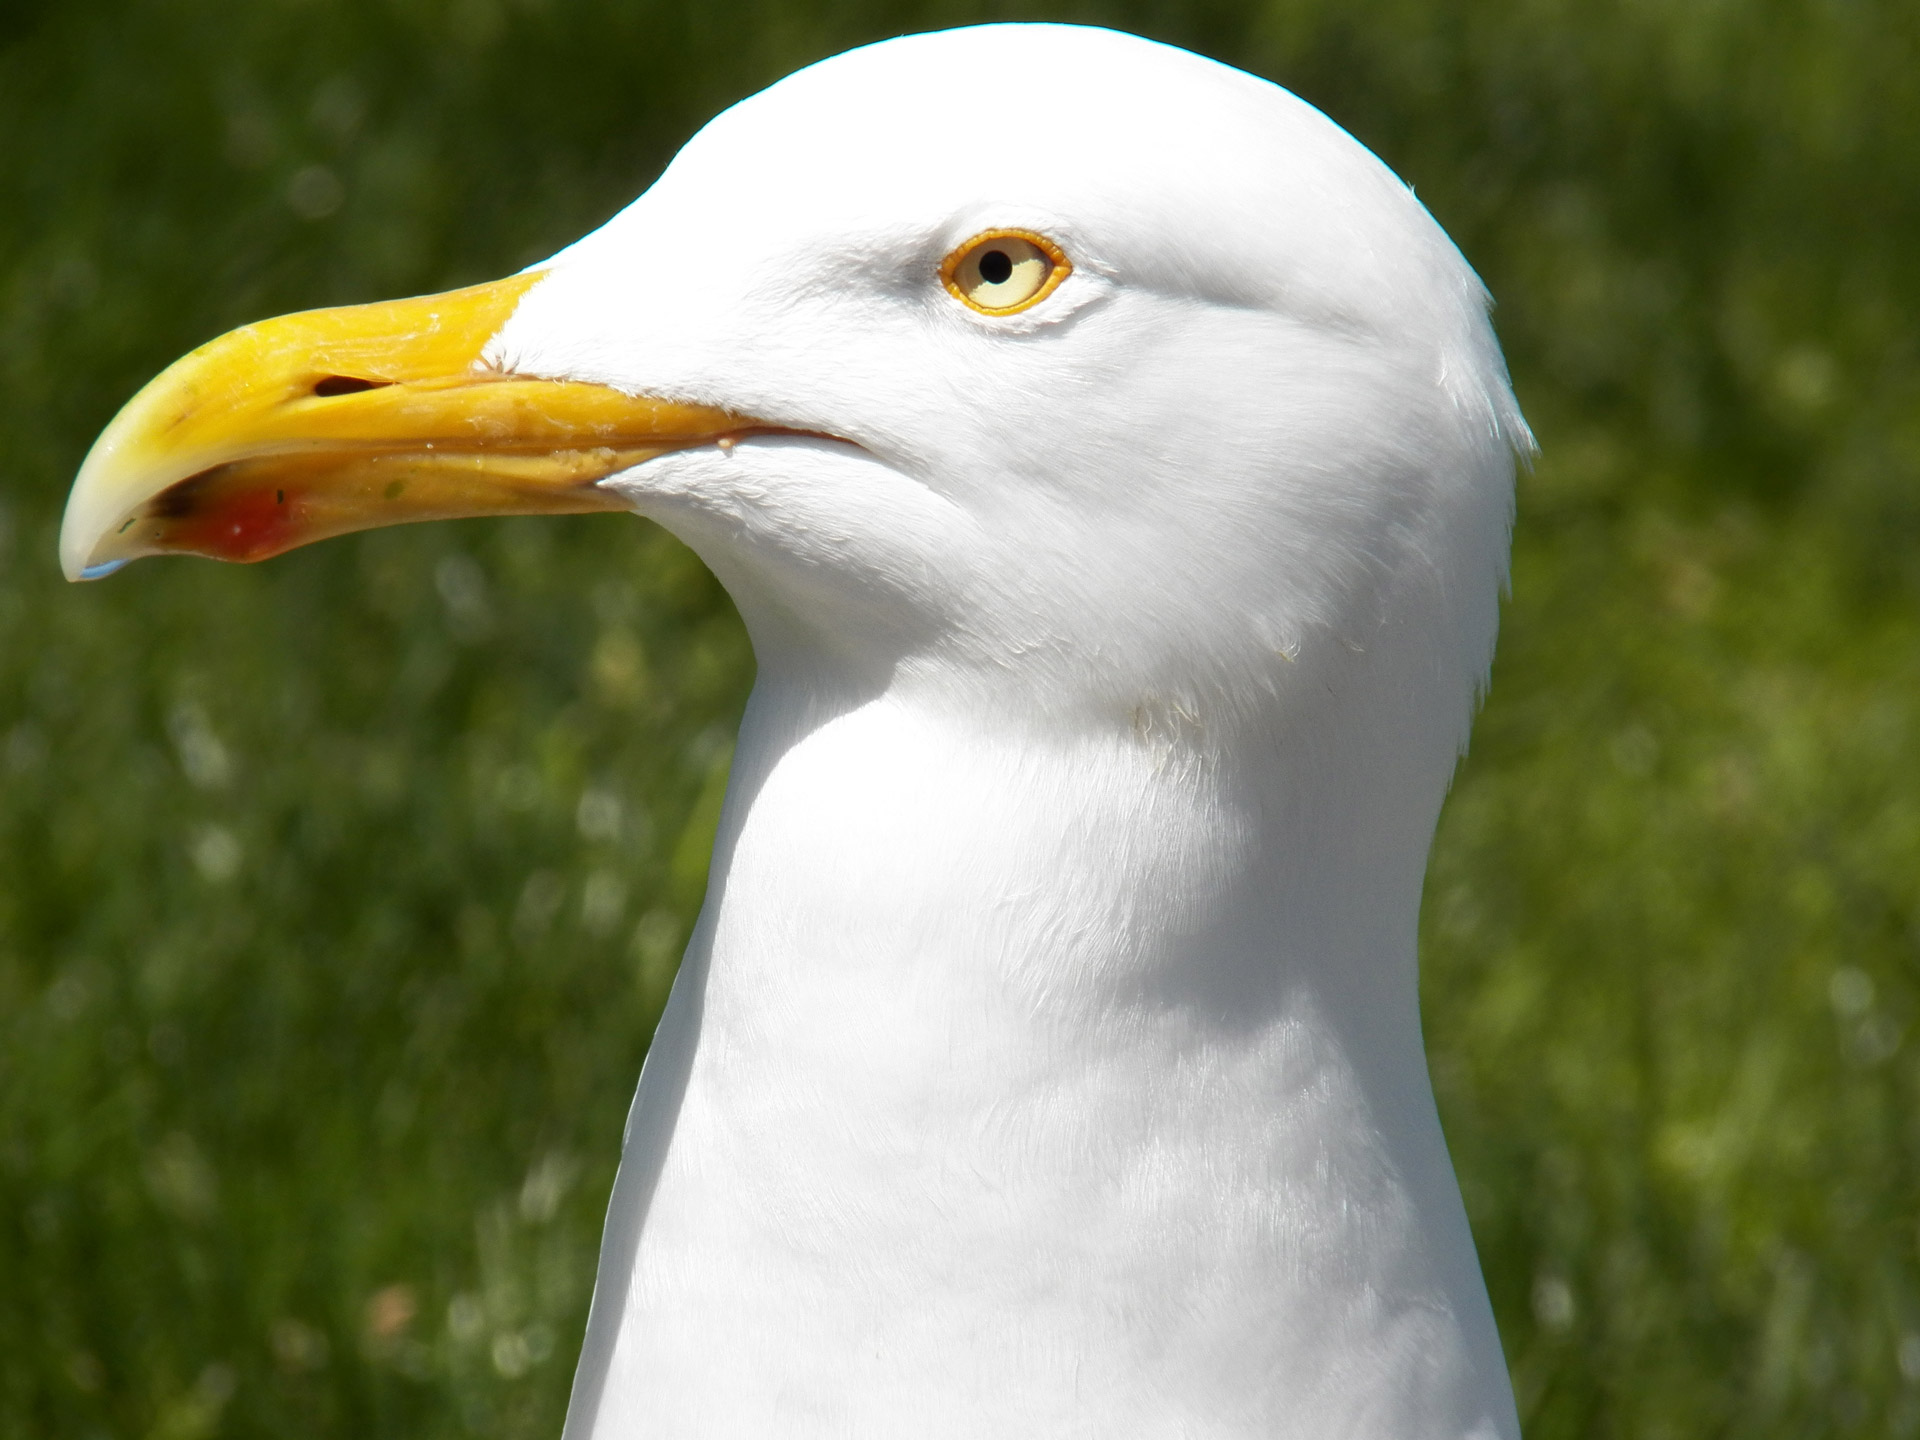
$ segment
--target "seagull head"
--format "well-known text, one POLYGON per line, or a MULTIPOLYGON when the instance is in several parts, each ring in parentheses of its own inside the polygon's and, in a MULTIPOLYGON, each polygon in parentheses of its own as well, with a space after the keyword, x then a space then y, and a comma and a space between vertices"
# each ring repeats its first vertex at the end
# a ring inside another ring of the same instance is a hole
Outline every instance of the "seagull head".
POLYGON ((384 523, 520 512, 637 510, 691 545, 739 604, 761 666, 716 843, 716 873, 633 1109, 569 1434, 697 1414, 696 1433, 899 1428, 898 1416, 1003 1411, 1043 1430, 1085 1429, 1097 1403, 1121 1425, 1305 1434, 1518 1433, 1421 1057, 1413 943, 1427 845, 1493 646, 1516 459, 1530 448, 1474 273, 1406 186, 1327 117, 1270 83, 1169 47, 1100 29, 1005 24, 891 40, 805 69, 714 119, 642 197, 598 231, 516 277, 443 295, 279 317, 222 336, 163 371, 108 426, 81 467, 60 540, 73 579, 162 552, 247 561, 384 523))
POLYGON ((1035 723, 1228 736, 1386 665, 1394 704, 1452 760, 1491 651, 1517 452, 1529 447, 1476 277, 1406 186, 1326 116, 1274 85, 1191 54, 1114 32, 1070 26, 998 25, 890 40, 809 67, 723 113, 692 139, 652 188, 601 229, 520 276, 448 295, 282 317, 222 336, 164 371, 103 432, 77 479, 60 542, 69 577, 95 576, 145 554, 182 552, 249 561, 352 529, 451 515, 632 508, 693 546, 729 589, 752 632, 763 675, 834 693, 923 692, 1035 723))

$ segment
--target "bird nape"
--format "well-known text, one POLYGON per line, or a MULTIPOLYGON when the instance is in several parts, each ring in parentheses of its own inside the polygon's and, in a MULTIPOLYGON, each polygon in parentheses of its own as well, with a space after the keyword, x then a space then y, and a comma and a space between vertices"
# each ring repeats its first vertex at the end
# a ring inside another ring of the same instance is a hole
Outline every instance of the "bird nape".
POLYGON ((995 1435, 1517 1436, 1511 1390, 1427 1077, 1416 999, 1415 917, 1432 829, 1491 658, 1517 459, 1530 449, 1475 275, 1407 188, 1344 131, 1281 88, 1187 53, 1096 28, 996 25, 888 41, 807 68, 711 121, 644 196, 599 231, 514 279, 436 297, 281 317, 212 341, 160 375, 107 428, 79 473, 60 542, 72 578, 169 551, 247 560, 364 527, 458 514, 629 508, 673 530, 725 583, 749 628, 760 672, 743 723, 706 897, 632 1109, 565 1434, 995 1435))

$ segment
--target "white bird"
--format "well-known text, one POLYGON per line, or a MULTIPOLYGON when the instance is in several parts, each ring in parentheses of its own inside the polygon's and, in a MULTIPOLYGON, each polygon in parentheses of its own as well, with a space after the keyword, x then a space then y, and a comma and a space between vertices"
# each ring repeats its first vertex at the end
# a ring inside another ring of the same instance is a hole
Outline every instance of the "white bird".
POLYGON ((892 40, 806 68, 713 120, 646 194, 602 229, 521 277, 453 295, 269 320, 203 347, 152 382, 103 435, 78 478, 61 543, 71 576, 169 549, 249 559, 371 523, 507 509, 632 508, 692 545, 738 602, 758 658, 705 902, 634 1100, 565 1436, 1060 1436, 1513 1437, 1519 1432, 1500 1347, 1426 1072, 1416 995, 1416 919, 1429 841, 1491 657, 1517 457, 1531 450, 1473 272, 1403 183, 1324 115, 1270 83, 1180 51, 1101 29, 1007 24, 892 40))

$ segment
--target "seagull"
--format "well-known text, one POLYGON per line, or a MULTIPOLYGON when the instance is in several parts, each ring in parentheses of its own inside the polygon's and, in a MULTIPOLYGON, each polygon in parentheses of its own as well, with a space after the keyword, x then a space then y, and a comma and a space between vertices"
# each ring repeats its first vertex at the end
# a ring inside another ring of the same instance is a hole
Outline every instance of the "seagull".
POLYGON ((659 1436, 1518 1437, 1515 1403, 1426 1067, 1416 990, 1416 922, 1430 839, 1491 663, 1517 468, 1532 452, 1476 275, 1404 183, 1323 114, 1266 80, 1109 29, 1010 23, 891 39, 805 68, 711 120, 642 197, 593 234, 515 277, 442 295, 273 318, 220 337, 163 371, 104 431, 78 473, 59 544, 72 579, 166 552, 248 561, 368 526, 456 516, 621 509, 655 519, 698 553, 737 602, 757 658, 703 905, 631 1106, 565 1440, 659 1436))

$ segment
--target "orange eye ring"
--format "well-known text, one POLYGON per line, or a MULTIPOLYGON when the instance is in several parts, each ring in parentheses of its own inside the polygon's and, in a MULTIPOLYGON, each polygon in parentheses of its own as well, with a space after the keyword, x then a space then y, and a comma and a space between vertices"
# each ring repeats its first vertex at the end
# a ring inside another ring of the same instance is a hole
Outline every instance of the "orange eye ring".
POLYGON ((962 244, 947 256, 940 268, 940 280, 951 295, 977 313, 994 316, 1009 315, 1034 307, 1050 295, 1072 271, 1072 263, 1054 241, 1034 232, 1016 229, 999 229, 982 232, 962 244))

